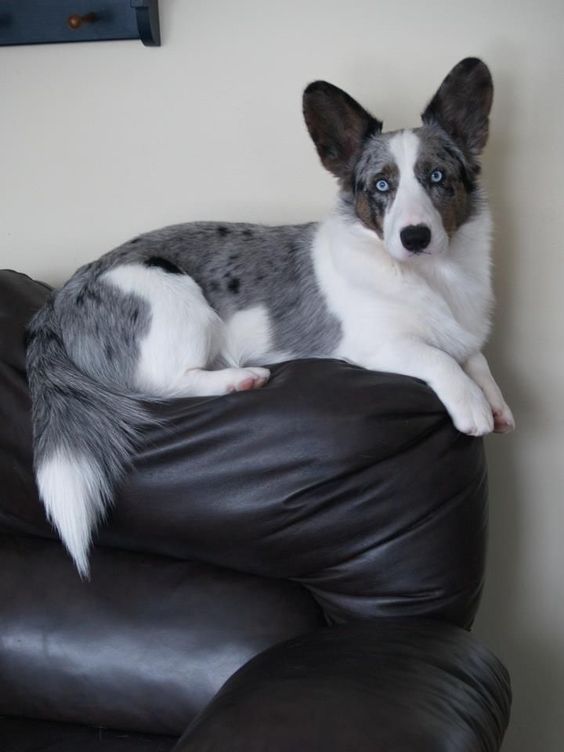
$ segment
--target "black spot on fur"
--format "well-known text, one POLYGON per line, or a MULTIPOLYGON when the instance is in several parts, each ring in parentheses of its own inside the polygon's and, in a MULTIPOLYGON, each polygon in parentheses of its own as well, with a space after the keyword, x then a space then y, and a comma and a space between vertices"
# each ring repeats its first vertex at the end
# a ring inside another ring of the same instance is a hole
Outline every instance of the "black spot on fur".
POLYGON ((247 240, 253 237, 254 234, 252 230, 247 228, 248 229, 244 229, 242 233, 243 238, 247 239, 247 240))
POLYGON ((57 346, 62 345, 61 339, 53 330, 48 330, 43 333, 43 336, 46 342, 50 344, 57 345, 57 346))
POLYGON ((106 356, 109 360, 113 360, 114 356, 114 349, 111 344, 107 343, 105 346, 105 352, 106 356))
POLYGON ((240 280, 237 278, 231 278, 227 286, 227 289, 234 294, 238 294, 240 289, 240 280))
POLYGON ((135 244, 139 242, 140 240, 141 239, 137 237, 137 238, 132 239, 130 242, 130 244, 135 244))
POLYGON ((137 324, 139 317, 139 311, 135 310, 131 313, 130 317, 130 321, 132 325, 133 325, 137 324))
POLYGON ((147 267, 155 267, 172 274, 182 274, 184 273, 178 266, 166 259, 161 257, 153 256, 145 260, 144 265, 147 267))
POLYGON ((217 227, 217 232, 220 237, 226 237, 231 231, 229 228, 223 225, 221 225, 217 227))
POLYGON ((86 285, 78 295, 77 298, 77 302, 80 306, 87 300, 92 303, 97 304, 101 302, 100 294, 90 286, 86 285), (81 299, 79 302, 79 297, 81 299))

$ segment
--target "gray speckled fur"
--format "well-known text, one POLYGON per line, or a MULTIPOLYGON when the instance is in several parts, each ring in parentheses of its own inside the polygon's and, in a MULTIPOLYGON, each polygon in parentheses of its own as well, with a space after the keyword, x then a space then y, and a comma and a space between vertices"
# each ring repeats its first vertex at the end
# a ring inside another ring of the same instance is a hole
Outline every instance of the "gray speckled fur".
MULTIPOLYGON (((91 532, 95 521, 101 517, 139 439, 141 427, 151 419, 139 399, 152 397, 136 393, 135 380, 140 344, 150 325, 151 313, 149 303, 134 294, 127 294, 103 279, 104 273, 118 266, 143 263, 157 257, 175 265, 182 272, 190 275, 201 287, 207 299, 223 320, 240 310, 259 305, 266 306, 270 319, 273 348, 292 357, 329 355, 340 338, 340 327, 330 314, 316 283, 310 252, 315 225, 271 227, 240 224, 194 223, 168 227, 137 237, 78 270, 33 319, 28 330, 27 366, 32 402, 35 472, 58 451, 72 457, 85 456, 99 475, 100 489, 84 502, 91 532)), ((87 562, 73 554, 81 575, 87 573, 87 562)))
POLYGON ((149 329, 150 319, 149 303, 133 295, 126 295, 113 286, 99 278, 105 266, 106 256, 99 261, 81 268, 54 297, 53 312, 59 326, 64 347, 71 359, 81 371, 110 388, 117 388, 121 390, 134 391, 134 377, 138 360, 140 340, 149 329))
POLYGON ((245 224, 207 223, 203 222, 172 226, 139 236, 78 270, 56 296, 54 310, 60 322, 66 350, 77 365, 104 383, 118 383, 131 390, 139 339, 147 331, 149 314, 146 303, 132 295, 125 295, 99 277, 115 266, 143 262, 155 256, 170 261, 199 284, 212 308, 225 320, 238 311, 258 305, 266 307, 271 324, 273 348, 295 358, 327 355, 337 346, 341 327, 330 314, 318 288, 312 266, 311 247, 315 225, 270 227, 245 224))
MULTIPOLYGON (((89 499, 83 512, 91 528, 103 514, 106 506, 111 500, 114 485, 121 479, 127 466, 127 460, 138 443, 141 427, 151 419, 142 403, 124 390, 105 388, 96 380, 88 376, 73 362, 63 342, 63 331, 55 309, 62 303, 54 296, 34 317, 27 331, 27 365, 29 386, 32 397, 32 416, 34 439, 34 465, 37 472, 42 461, 57 452, 67 453, 72 456, 85 456, 96 466, 99 474, 99 493, 89 499)), ((87 573, 87 566, 79 566, 82 575, 87 573)))

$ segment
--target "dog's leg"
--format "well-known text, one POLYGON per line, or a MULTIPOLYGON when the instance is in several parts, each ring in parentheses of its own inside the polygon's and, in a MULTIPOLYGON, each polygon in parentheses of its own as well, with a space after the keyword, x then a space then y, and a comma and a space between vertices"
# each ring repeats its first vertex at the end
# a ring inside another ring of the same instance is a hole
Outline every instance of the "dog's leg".
POLYGON ((484 393, 491 407, 494 420, 494 431, 500 433, 505 433, 515 429, 515 422, 511 411, 506 403, 500 390, 491 373, 489 366, 485 357, 480 351, 472 355, 463 365, 464 370, 480 387, 484 393))
POLYGON ((271 374, 267 369, 258 367, 235 367, 211 370, 216 363, 224 360, 225 340, 225 324, 208 303, 199 286, 191 277, 179 272, 168 272, 159 267, 134 264, 115 268, 105 275, 105 280, 129 295, 133 294, 146 302, 150 315, 148 328, 137 344, 138 351, 134 377, 135 386, 141 393, 156 397, 168 398, 219 395, 258 388, 265 384, 271 374))
POLYGON ((495 428, 491 408, 481 388, 471 379, 451 356, 438 349, 419 342, 404 341, 382 348, 380 352, 361 364, 374 370, 393 372, 422 379, 428 383, 443 403, 450 415, 456 428, 463 433, 473 436, 481 436, 489 433, 495 428))

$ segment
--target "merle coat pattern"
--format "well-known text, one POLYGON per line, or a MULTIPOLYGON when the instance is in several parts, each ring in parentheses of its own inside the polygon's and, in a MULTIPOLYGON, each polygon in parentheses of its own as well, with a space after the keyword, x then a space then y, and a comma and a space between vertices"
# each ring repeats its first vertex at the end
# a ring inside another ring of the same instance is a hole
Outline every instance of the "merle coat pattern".
POLYGON ((92 533, 103 514, 149 419, 141 400, 220 394, 263 387, 270 375, 264 364, 300 357, 340 357, 367 368, 411 375, 426 380, 437 393, 460 431, 474 436, 513 428, 513 418, 481 352, 489 331, 492 296, 490 278, 490 217, 479 181, 479 159, 486 142, 493 88, 489 71, 482 61, 469 57, 451 71, 423 113, 423 127, 383 134, 381 124, 345 92, 325 82, 313 82, 304 92, 304 118, 323 164, 339 181, 337 208, 323 222, 297 226, 271 227, 243 224, 193 223, 169 227, 137 237, 78 270, 33 319, 28 330, 27 364, 33 407, 35 469, 42 502, 83 577, 88 575, 88 554, 92 533))

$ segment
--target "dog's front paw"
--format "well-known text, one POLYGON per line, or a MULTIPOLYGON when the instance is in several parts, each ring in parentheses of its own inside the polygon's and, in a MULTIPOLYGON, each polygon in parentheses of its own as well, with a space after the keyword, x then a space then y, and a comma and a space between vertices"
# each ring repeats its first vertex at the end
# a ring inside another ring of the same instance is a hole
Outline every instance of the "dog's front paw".
POLYGON ((481 389, 472 384, 465 390, 465 394, 457 400, 455 406, 451 405, 449 411, 455 426, 460 432, 470 436, 482 436, 491 433, 494 429, 494 418, 491 407, 481 389))

